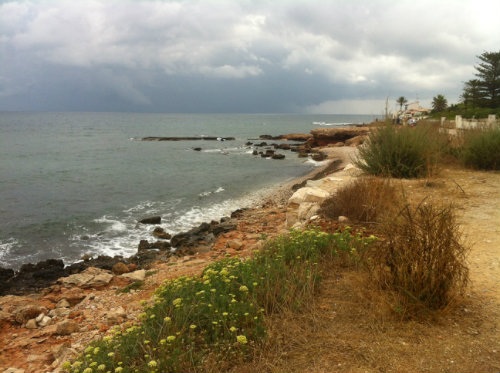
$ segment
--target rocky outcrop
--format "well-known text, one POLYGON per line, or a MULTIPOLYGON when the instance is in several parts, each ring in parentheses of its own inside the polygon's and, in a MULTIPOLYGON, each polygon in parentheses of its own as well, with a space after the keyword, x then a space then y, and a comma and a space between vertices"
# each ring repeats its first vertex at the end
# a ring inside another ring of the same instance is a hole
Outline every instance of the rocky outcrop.
POLYGON ((231 141, 236 139, 233 137, 211 137, 205 136, 207 137, 145 137, 140 140, 143 141, 192 141, 196 140, 215 141, 231 141))
MULTIPOLYGON (((312 141, 307 143, 314 147, 321 146, 326 146, 330 144, 335 144, 339 142, 345 142, 350 139, 360 136, 366 136, 369 132, 371 128, 365 127, 348 127, 344 128, 319 128, 310 131, 313 137, 312 141)), ((360 139, 356 140, 360 142, 360 139)))
POLYGON ((139 223, 144 224, 160 224, 161 222, 161 216, 153 216, 151 217, 144 218, 140 220, 139 219, 139 223))
POLYGON ((113 276, 109 271, 97 268, 91 267, 81 273, 68 276, 68 277, 61 278, 57 281, 64 286, 69 288, 70 287, 91 288, 99 288, 108 285, 113 277, 113 276))

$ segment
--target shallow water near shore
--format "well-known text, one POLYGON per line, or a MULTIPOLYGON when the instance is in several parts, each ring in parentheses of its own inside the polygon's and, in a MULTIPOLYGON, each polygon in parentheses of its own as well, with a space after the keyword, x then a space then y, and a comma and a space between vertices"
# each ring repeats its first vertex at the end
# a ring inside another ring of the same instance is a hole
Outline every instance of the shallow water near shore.
POLYGON ((312 162, 297 158, 296 153, 284 152, 286 160, 273 160, 252 156, 252 147, 244 146, 248 140, 263 134, 307 133, 321 123, 344 126, 348 123, 371 122, 375 117, 367 115, 225 115, 203 114, 196 115, 108 113, 0 113, 0 266, 17 269, 21 264, 59 257, 67 264, 77 261, 85 253, 93 255, 134 255, 140 239, 151 239, 152 226, 137 225, 137 219, 153 215, 162 215, 162 228, 173 234, 187 230, 200 223, 225 216, 235 209, 258 204, 266 190, 310 172, 316 165, 312 162), (149 136, 197 136, 235 137, 236 141, 210 141, 144 142, 137 139, 149 136), (193 151, 194 147, 201 147, 202 151, 193 151))

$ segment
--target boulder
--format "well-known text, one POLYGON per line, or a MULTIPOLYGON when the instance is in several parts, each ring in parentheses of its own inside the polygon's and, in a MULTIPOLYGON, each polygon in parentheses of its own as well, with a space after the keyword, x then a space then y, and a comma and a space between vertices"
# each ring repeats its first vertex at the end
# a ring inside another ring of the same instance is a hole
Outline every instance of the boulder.
POLYGON ((139 251, 148 250, 154 249, 162 251, 166 251, 170 249, 172 245, 168 242, 162 241, 158 241, 151 243, 150 243, 146 240, 141 240, 139 244, 138 249, 139 251))
POLYGON ((201 151, 202 149, 203 148, 197 147, 192 149, 195 151, 201 151))
POLYGON ((329 193, 324 190, 318 188, 308 187, 298 189, 290 198, 289 201, 289 205, 299 205, 304 202, 313 202, 320 203, 329 196, 329 193))
POLYGON ((111 325, 120 323, 123 320, 127 318, 127 314, 124 309, 120 306, 112 309, 107 313, 106 318, 107 323, 111 325))
POLYGON ((4 294, 4 293, 9 287, 6 282, 14 276, 14 272, 12 269, 8 269, 0 267, 0 296, 4 294))
POLYGON ((56 308, 70 308, 70 304, 67 300, 67 299, 64 298, 62 299, 56 304, 56 308))
POLYGON ((161 239, 171 239, 171 235, 169 233, 165 232, 163 228, 159 227, 157 227, 153 230, 152 235, 154 236, 161 239))
POLYGON ((281 154, 274 154, 272 157, 272 159, 279 159, 277 160, 285 159, 285 155, 281 154))
MULTIPOLYGON (((58 278, 67 274, 62 260, 49 259, 36 263, 38 264, 24 264, 16 274, 5 282, 3 284, 3 292, 5 293, 18 295, 36 291, 51 286, 58 278)), ((5 277, 10 272, 5 272, 5 277)))
POLYGON ((280 138, 280 139, 292 141, 306 141, 312 138, 314 136, 310 134, 288 134, 286 135, 282 135, 280 138))
POLYGON ((234 239, 232 240, 228 240, 226 244, 227 246, 227 247, 231 248, 235 250, 239 250, 243 247, 243 243, 239 240, 234 239))
POLYGON ((55 334, 58 335, 69 335, 80 330, 79 329, 78 323, 72 320, 65 320, 56 324, 56 329, 55 334))
POLYGON ((297 212, 297 216, 299 220, 308 220, 313 216, 317 214, 320 209, 320 203, 306 202, 301 204, 300 205, 297 212))
POLYGON ((161 222, 161 216, 153 216, 151 217, 144 218, 140 220, 139 219, 139 223, 144 224, 160 224, 161 222))
POLYGON ((77 286, 83 288, 95 288, 102 287, 108 285, 111 280, 113 276, 109 271, 93 267, 90 267, 81 273, 72 275, 58 280, 59 283, 66 287, 70 287, 77 286))
POLYGON ((363 144, 367 137, 368 136, 363 135, 359 135, 345 141, 345 145, 348 146, 358 146, 362 144, 363 144))

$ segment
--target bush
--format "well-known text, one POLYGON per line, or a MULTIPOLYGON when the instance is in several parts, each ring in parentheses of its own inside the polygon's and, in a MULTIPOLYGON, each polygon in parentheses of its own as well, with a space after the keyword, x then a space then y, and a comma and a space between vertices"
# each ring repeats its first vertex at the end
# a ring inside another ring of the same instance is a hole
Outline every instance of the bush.
POLYGON ((396 205, 397 197, 396 190, 390 183, 388 179, 383 179, 371 177, 365 177, 361 178, 357 178, 351 183, 339 189, 334 196, 325 200, 321 206, 321 213, 325 216, 334 219, 340 216, 346 216, 353 221, 366 223, 378 221, 379 215, 384 214, 396 205))
POLYGON ((461 153, 461 157, 465 165, 472 168, 483 170, 500 170, 500 130, 497 126, 496 128, 490 128, 471 130, 467 130, 463 132, 463 147, 461 153))
POLYGON ((228 258, 214 263, 206 267, 201 276, 180 278, 167 281, 157 289, 150 302, 144 302, 144 312, 139 315, 140 321, 135 325, 128 324, 123 328, 115 327, 112 334, 90 344, 76 361, 64 363, 66 371, 75 373, 106 372, 126 373, 131 372, 195 372, 220 370, 221 360, 231 361, 243 355, 247 349, 266 335, 264 316, 288 308, 299 307, 312 298, 321 280, 320 260, 343 254, 355 257, 374 239, 350 235, 349 230, 328 234, 314 230, 301 232, 293 231, 270 242, 250 259, 228 258))
POLYGON ((413 178, 431 175, 434 171, 439 157, 441 137, 437 128, 422 123, 413 128, 409 127, 397 127, 393 125, 388 125, 377 128, 370 132, 366 145, 360 148, 358 158, 355 162, 357 166, 368 174, 401 178, 413 178))
POLYGON ((381 242, 372 261, 374 271, 372 273, 382 288, 393 291, 397 294, 399 302, 397 306, 398 310, 406 314, 413 315, 422 308, 435 310, 444 308, 452 302, 456 295, 462 294, 468 282, 468 269, 465 264, 466 249, 460 242, 460 233, 452 208, 437 208, 433 206, 422 204, 416 208, 405 207, 396 219, 385 226, 384 233, 386 240, 381 242))

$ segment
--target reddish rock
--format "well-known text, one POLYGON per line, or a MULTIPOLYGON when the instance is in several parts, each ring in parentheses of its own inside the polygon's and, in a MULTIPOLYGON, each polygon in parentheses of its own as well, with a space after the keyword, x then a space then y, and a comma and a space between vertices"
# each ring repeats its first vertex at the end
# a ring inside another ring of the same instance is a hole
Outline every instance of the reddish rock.
POLYGON ((125 263, 121 262, 117 262, 112 268, 112 273, 116 275, 122 275, 120 274, 128 273, 130 270, 128 266, 125 263))

